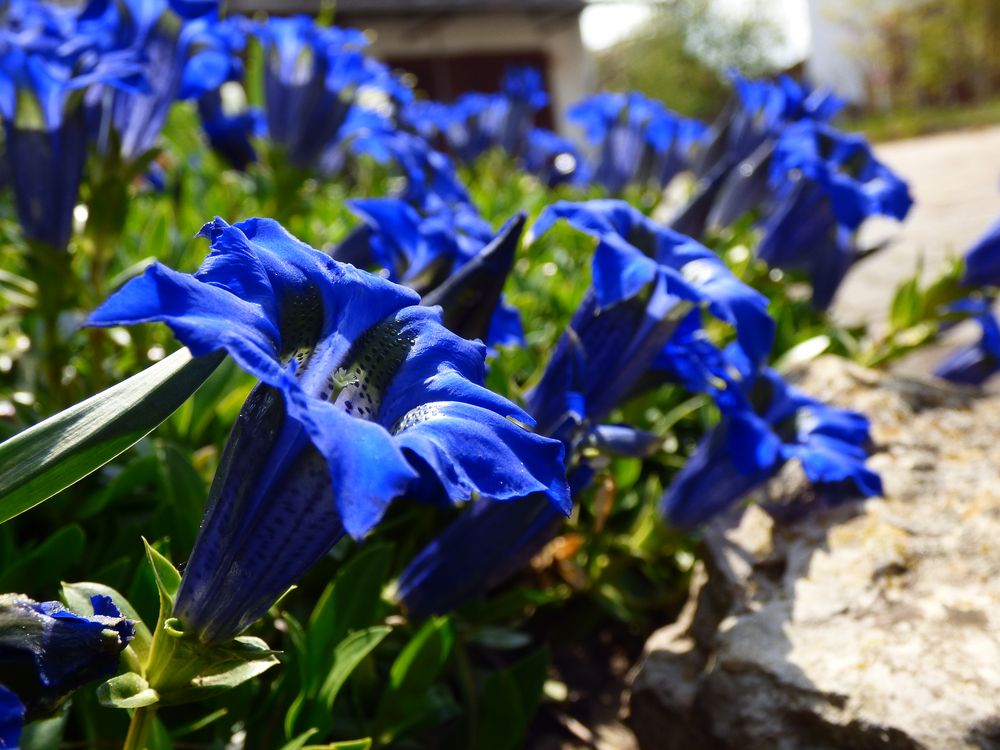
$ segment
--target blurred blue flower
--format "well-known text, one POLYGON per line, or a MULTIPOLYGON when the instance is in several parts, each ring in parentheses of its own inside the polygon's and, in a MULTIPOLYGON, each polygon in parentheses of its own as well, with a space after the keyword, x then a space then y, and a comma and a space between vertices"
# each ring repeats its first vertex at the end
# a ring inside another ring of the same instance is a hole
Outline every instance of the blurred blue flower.
POLYGON ((962 283, 967 286, 1000 286, 1000 219, 997 219, 976 241, 967 251, 964 258, 965 267, 962 279, 962 283))
POLYGON ((220 91, 216 90, 202 95, 198 100, 198 109, 203 129, 211 147, 234 169, 245 171, 250 164, 257 161, 257 154, 251 139, 262 137, 267 130, 263 112, 255 107, 232 113, 227 113, 220 91))
POLYGON ((101 85, 128 88, 141 85, 138 75, 139 67, 134 54, 127 52, 100 52, 92 39, 84 36, 63 39, 57 46, 52 29, 27 41, 27 31, 0 29, 0 106, 6 142, 4 153, 16 200, 19 220, 27 237, 59 249, 65 249, 71 235, 73 210, 76 204, 86 155, 86 127, 83 100, 85 92, 101 85))
POLYGON ((352 109, 358 106, 359 93, 364 89, 385 98, 387 104, 409 101, 412 93, 384 65, 365 54, 366 38, 361 31, 322 26, 306 15, 284 18, 271 18, 254 26, 254 32, 262 44, 266 57, 264 84, 269 138, 284 149, 291 163, 302 168, 315 167, 324 151, 336 140, 352 109))
POLYGON ((857 495, 868 497, 882 494, 881 480, 877 474, 866 467, 869 422, 859 413, 827 406, 789 385, 774 370, 766 369, 755 374, 747 369, 745 359, 735 346, 726 351, 731 368, 720 373, 728 382, 727 399, 716 400, 723 412, 722 420, 701 442, 666 491, 661 506, 663 514, 673 525, 687 529, 696 527, 743 499, 773 476, 790 460, 798 461, 806 477, 814 484, 835 487, 838 500, 857 495), (851 492, 841 492, 845 485, 850 486, 851 492), (733 370, 742 371, 737 378, 732 375, 733 370))
POLYGON ((535 128, 530 131, 523 154, 524 168, 530 173, 536 175, 545 186, 551 188, 567 182, 584 183, 589 179, 589 170, 581 152, 572 141, 544 128, 535 128))
POLYGON ((457 502, 480 498, 505 501, 540 493, 565 513, 570 503, 563 477, 562 445, 529 432, 507 417, 530 425, 528 414, 483 386, 485 346, 462 339, 441 326, 440 309, 419 306, 416 292, 338 262, 294 239, 273 220, 252 219, 230 227, 218 218, 201 231, 212 243, 212 253, 193 277, 156 265, 121 289, 90 317, 93 325, 114 325, 163 320, 196 356, 224 349, 246 370, 261 379, 235 426, 211 491, 211 502, 177 596, 176 615, 206 643, 229 639, 265 613, 278 597, 346 532, 360 538, 378 522, 392 500, 403 495, 432 502, 457 502))
POLYGON ((773 205, 761 224, 762 236, 756 250, 758 256, 773 267, 807 272, 813 283, 813 304, 820 309, 828 307, 845 274, 859 256, 854 233, 867 217, 878 214, 903 220, 912 204, 907 184, 876 159, 863 136, 843 134, 825 125, 803 120, 787 127, 777 142, 771 162, 769 182, 774 195, 773 205))
POLYGON ((980 339, 974 344, 962 347, 951 354, 935 368, 934 375, 953 382, 974 385, 980 385, 1000 369, 1000 323, 993 311, 991 300, 978 300, 969 299, 951 305, 953 311, 970 315, 982 329, 980 339))
POLYGON ((464 202, 450 204, 438 203, 432 212, 423 214, 404 200, 397 198, 351 199, 348 204, 352 211, 363 219, 373 231, 370 240, 374 260, 389 272, 389 278, 422 291, 432 288, 471 259, 493 236, 492 228, 471 204, 464 202))
POLYGON ((595 162, 593 179, 613 193, 618 193, 631 183, 644 184, 652 180, 662 187, 677 173, 688 166, 692 150, 703 134, 699 122, 685 120, 667 109, 659 102, 647 98, 638 92, 618 93, 601 92, 584 99, 569 109, 567 115, 569 120, 583 129, 587 139, 599 152, 595 162))
MULTIPOLYGON (((57 602, 36 602, 22 595, 0 595, 0 679, 3 687, 15 694, 27 720, 44 717, 54 712, 73 690, 92 680, 113 675, 117 669, 120 654, 134 636, 134 623, 123 617, 107 596, 91 597, 93 615, 85 616, 70 611, 57 602)), ((17 706, 8 697, 0 702, 0 726, 9 735, 16 736, 17 706)))
POLYGON ((145 92, 119 91, 101 101, 118 137, 121 156, 127 161, 136 160, 152 148, 161 132, 173 101, 180 99, 194 99, 242 73, 239 55, 246 43, 241 19, 218 20, 218 2, 183 2, 163 0, 90 0, 80 14, 80 25, 96 35, 103 33, 118 47, 127 47, 142 55, 144 76, 150 87, 145 92))
POLYGON ((875 214, 904 220, 913 203, 907 183, 876 159, 864 135, 843 133, 827 125, 807 120, 790 125, 785 129, 776 143, 770 176, 772 184, 779 193, 788 189, 790 175, 795 174, 819 187, 829 200, 838 223, 850 231, 856 230, 865 219, 875 214))
POLYGON ((15 693, 0 684, 0 747, 9 750, 18 750, 21 732, 24 720, 25 708, 15 693))

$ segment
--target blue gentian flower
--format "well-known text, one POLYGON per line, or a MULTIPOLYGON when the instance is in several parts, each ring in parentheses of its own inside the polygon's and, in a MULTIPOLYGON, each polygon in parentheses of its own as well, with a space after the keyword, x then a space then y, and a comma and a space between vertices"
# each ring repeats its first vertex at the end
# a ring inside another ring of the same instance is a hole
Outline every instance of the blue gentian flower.
POLYGON ((878 214, 903 220, 912 204, 907 184, 877 160, 863 137, 841 133, 827 126, 809 121, 789 125, 777 143, 771 161, 770 181, 774 196, 774 206, 762 222, 762 236, 756 250, 759 257, 772 266, 806 272, 813 281, 813 304, 820 309, 828 307, 844 275, 859 256, 853 234, 867 217, 878 214))
POLYGON ((627 94, 602 92, 582 100, 567 111, 567 119, 584 129, 586 139, 600 151, 594 169, 593 179, 615 194, 631 183, 644 184, 653 179, 662 186, 687 164, 690 153, 685 153, 693 146, 698 133, 697 125, 688 124, 657 101, 649 99, 635 91, 627 94))
POLYGON ((493 236, 492 229, 471 204, 464 202, 450 204, 438 203, 433 212, 423 214, 404 200, 397 198, 368 198, 348 201, 348 206, 372 228, 371 242, 374 260, 389 272, 389 279, 400 281, 421 291, 433 288, 452 272, 470 260, 493 236), (418 283, 422 276, 425 283, 418 283))
POLYGON ((141 86, 138 62, 133 52, 101 48, 99 40, 78 29, 68 11, 27 12, 34 4, 17 5, 23 12, 12 11, 11 25, 0 28, 0 108, 5 130, 5 157, 18 208, 19 219, 27 237, 62 250, 68 243, 86 152, 86 127, 83 100, 88 90, 103 85, 131 88, 141 86))
POLYGON ((573 142, 549 130, 542 128, 534 128, 529 132, 523 155, 524 169, 537 176, 545 186, 551 188, 567 182, 585 183, 589 176, 589 171, 581 153, 573 142))
MULTIPOLYGON (((593 283, 537 383, 526 395, 526 407, 542 432, 563 441, 570 459, 569 484, 574 493, 585 488, 594 471, 580 456, 580 449, 600 446, 643 452, 651 446, 649 440, 601 424, 614 408, 633 395, 669 340, 703 307, 732 324, 759 362, 768 356, 775 326, 766 311, 766 299, 737 280, 713 253, 692 240, 660 227, 623 201, 592 201, 583 203, 557 203, 544 210, 532 232, 542 234, 559 218, 598 238, 593 267, 593 283)), ((444 612, 499 583, 524 565, 555 535, 561 520, 542 498, 530 497, 515 506, 477 505, 465 512, 409 564, 399 580, 397 597, 414 618, 444 612)))
POLYGON ((0 747, 9 750, 15 750, 19 747, 21 731, 24 722, 25 708, 15 693, 0 684, 0 747))
POLYGON ((776 144, 771 169, 771 182, 779 187, 788 184, 789 173, 797 173, 804 179, 820 187, 829 200, 838 223, 851 231, 856 230, 865 219, 875 214, 904 220, 913 203, 907 184, 887 167, 876 159, 865 137, 859 134, 845 134, 829 126, 812 121, 802 121, 786 127, 776 144))
POLYGON ((962 279, 962 283, 967 286, 1000 286, 1000 218, 966 251, 964 262, 965 267, 962 279))
MULTIPOLYGON (((662 512, 671 523, 681 528, 694 528, 743 499, 777 473, 787 461, 798 460, 806 477, 815 485, 830 485, 840 491, 845 485, 851 486, 855 496, 871 497, 882 494, 881 480, 877 474, 866 467, 869 422, 857 412, 827 406, 789 385, 774 370, 766 369, 755 374, 746 369, 745 357, 732 346, 727 356, 734 369, 742 370, 741 378, 728 377, 732 389, 727 400, 717 402, 723 410, 722 420, 702 441, 666 491, 661 506, 662 512)), ((851 495, 837 491, 838 500, 851 495)))
POLYGON ((992 302, 988 300, 977 300, 969 299, 956 303, 950 307, 953 311, 970 315, 982 329, 980 339, 974 344, 962 347, 950 355, 935 368, 934 374, 952 382, 973 385, 979 385, 1000 370, 1000 323, 992 310, 992 302))
POLYGON ((257 161, 257 155, 252 140, 263 136, 267 130, 263 111, 256 108, 250 108, 234 113, 227 113, 219 90, 205 93, 198 100, 198 109, 203 129, 213 150, 235 169, 245 171, 250 164, 257 161))
POLYGON ((238 55, 246 41, 239 20, 220 21, 217 16, 218 3, 159 0, 90 0, 80 15, 80 24, 97 34, 104 30, 117 46, 132 48, 144 58, 143 72, 150 89, 141 93, 126 91, 115 92, 107 102, 107 115, 117 133, 121 157, 127 161, 134 161, 152 148, 161 132, 173 102, 179 99, 194 99, 239 75, 242 69, 238 55))
POLYGON ((774 322, 767 314, 767 299, 735 278, 717 255, 690 238, 659 225, 626 202, 613 200, 595 200, 579 203, 561 201, 547 207, 532 230, 536 236, 544 232, 558 219, 564 219, 576 228, 599 239, 593 263, 595 301, 599 309, 631 297, 652 281, 662 279, 669 294, 698 304, 705 303, 711 314, 733 326, 741 345, 755 364, 766 360, 773 342, 774 322))
MULTIPOLYGON (((15 694, 28 720, 44 717, 52 713, 75 689, 92 680, 113 675, 117 669, 120 654, 134 636, 134 623, 123 617, 108 597, 94 595, 91 599, 94 615, 84 616, 70 611, 57 602, 36 602, 22 595, 8 594, 0 597, 0 686, 15 694)), ((8 736, 15 736, 17 706, 0 692, 0 726, 8 736)))
POLYGON ((570 504, 563 476, 561 445, 522 428, 533 420, 517 406, 483 387, 485 346, 459 338, 442 326, 440 309, 419 306, 416 292, 338 262, 294 239, 272 220, 253 219, 231 226, 217 218, 200 232, 212 242, 212 252, 194 276, 155 265, 125 286, 90 317, 93 325, 114 325, 163 320, 196 356, 224 348, 242 368, 261 379, 236 423, 211 492, 212 499, 178 593, 175 613, 205 643, 227 640, 264 614, 279 596, 345 533, 361 538, 379 521, 392 499, 405 495, 432 502, 460 502, 479 497, 502 502, 540 493, 565 513, 570 504))
MULTIPOLYGON (((389 278, 414 289, 426 297, 424 304, 443 305, 446 326, 464 337, 484 339, 490 347, 523 344, 523 335, 519 311, 502 302, 501 290, 512 265, 523 222, 517 219, 516 232, 510 222, 494 236, 493 230, 472 205, 464 202, 451 204, 438 203, 432 213, 425 215, 401 199, 394 198, 353 199, 347 203, 365 222, 369 231, 365 235, 368 246, 365 256, 389 273, 389 278), (471 264, 475 265, 467 274, 460 273, 471 264), (475 300, 474 309, 468 305, 475 300)), ((338 250, 333 256, 339 260, 347 258, 338 250)))
POLYGON ((291 163, 302 168, 315 167, 323 153, 337 138, 352 109, 357 106, 358 93, 363 89, 378 91, 393 101, 404 102, 411 98, 411 91, 390 73, 388 68, 365 54, 363 50, 368 42, 360 31, 321 26, 305 15, 286 18, 272 18, 253 27, 266 55, 264 79, 268 132, 272 141, 284 149, 291 163))

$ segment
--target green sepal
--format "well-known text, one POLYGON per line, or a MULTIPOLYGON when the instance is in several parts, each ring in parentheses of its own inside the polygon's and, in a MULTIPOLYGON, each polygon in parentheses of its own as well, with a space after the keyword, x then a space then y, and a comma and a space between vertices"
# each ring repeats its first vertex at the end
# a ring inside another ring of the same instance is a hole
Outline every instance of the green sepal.
POLYGON ((147 540, 143 538, 147 559, 150 565, 160 597, 160 604, 161 620, 165 621, 168 617, 167 613, 172 611, 175 597, 180 584, 181 577, 179 573, 169 560, 149 544, 147 540))
POLYGON ((101 684, 97 691, 98 699, 102 706, 126 709, 139 708, 152 705, 159 702, 160 696, 148 683, 143 677, 134 672, 128 672, 112 678, 101 684))

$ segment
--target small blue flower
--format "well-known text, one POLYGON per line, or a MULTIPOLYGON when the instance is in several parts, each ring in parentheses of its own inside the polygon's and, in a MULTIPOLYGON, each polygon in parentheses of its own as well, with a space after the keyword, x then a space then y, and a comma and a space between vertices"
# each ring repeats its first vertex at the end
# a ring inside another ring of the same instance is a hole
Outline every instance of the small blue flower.
MULTIPOLYGON (((694 453, 675 478, 663 497, 661 508, 667 520, 681 528, 694 528, 743 499, 777 473, 788 460, 798 460, 806 477, 814 484, 840 487, 851 484, 856 495, 868 497, 882 494, 881 480, 877 474, 866 467, 869 422, 857 412, 829 407, 790 386, 773 370, 764 370, 756 375, 744 369, 741 378, 727 377, 731 389, 726 400, 718 402, 723 411, 722 420, 699 444, 694 453)), ((745 368, 745 359, 738 355, 728 357, 734 369, 745 368)), ((838 492, 840 498, 851 496, 838 492)))
POLYGON ((951 310, 971 315, 981 329, 981 338, 974 344, 962 347, 950 355, 935 368, 934 374, 952 382, 973 385, 980 385, 1000 370, 1000 323, 991 308, 991 300, 963 300, 951 306, 951 310))
POLYGON ((411 290, 337 262, 291 237, 273 220, 253 219, 231 226, 217 218, 201 231, 212 242, 212 253, 193 277, 156 265, 129 283, 90 317, 93 325, 117 325, 162 320, 198 356, 224 348, 242 368, 261 379, 236 424, 212 488, 212 500, 178 593, 175 614, 206 643, 229 639, 256 619, 346 532, 360 538, 379 521, 391 500, 404 495, 432 502, 463 502, 479 497, 503 502, 541 493, 564 513, 570 503, 562 471, 563 446, 526 430, 507 417, 529 425, 532 420, 523 410, 483 387, 485 346, 459 338, 442 326, 440 309, 417 306, 419 297, 411 290))
POLYGON ((90 0, 80 15, 80 24, 96 34, 103 32, 119 47, 127 47, 142 55, 144 76, 150 87, 144 92, 118 91, 108 100, 106 114, 118 135, 121 156, 127 161, 134 161, 155 146, 174 100, 196 98, 240 74, 242 69, 238 55, 243 49, 245 38, 239 19, 220 21, 217 16, 218 2, 170 2, 166 0, 90 0))
POLYGON ((1000 286, 1000 219, 997 219, 967 251, 964 260, 965 266, 962 283, 967 286, 1000 286))
POLYGON ((631 183, 643 184, 653 180, 663 186, 678 172, 689 166, 692 149, 701 136, 700 122, 687 121, 666 109, 661 103, 634 92, 628 94, 601 92, 579 102, 569 109, 566 117, 584 129, 587 140, 600 150, 592 178, 615 194, 631 183))
POLYGON ((37 34, 26 44, 27 31, 0 29, 0 113, 3 119, 6 144, 4 154, 16 198, 19 220, 27 237, 59 249, 65 249, 71 235, 73 210, 76 204, 86 155, 86 127, 83 98, 86 92, 100 85, 127 87, 139 86, 137 61, 131 52, 100 52, 94 40, 82 35, 56 40, 53 29, 37 34))
POLYGON ((286 18, 271 18, 254 26, 254 32, 264 48, 267 63, 264 72, 264 83, 268 132, 271 140, 282 147, 293 164, 303 168, 314 167, 331 144, 335 143, 353 108, 357 107, 357 97, 360 90, 367 89, 380 92, 392 101, 407 102, 412 93, 382 64, 365 54, 366 38, 360 31, 321 26, 305 15, 286 18))
POLYGON ((589 179, 589 171, 581 153, 573 142, 553 132, 543 128, 534 128, 529 133, 523 156, 524 168, 539 178, 543 184, 550 188, 567 182, 584 183, 589 179))
POLYGON ((903 220, 913 203, 907 184, 887 167, 876 159, 866 139, 861 134, 846 134, 824 124, 806 120, 788 126, 777 141, 771 166, 771 182, 780 193, 789 183, 789 175, 793 173, 818 186, 829 199, 838 224, 851 231, 856 230, 865 219, 873 215, 881 215, 903 220))
MULTIPOLYGON (((113 675, 117 669, 120 654, 134 636, 134 623, 122 617, 108 597, 95 596, 91 599, 94 615, 77 615, 56 602, 36 602, 22 595, 9 594, 0 596, 0 678, 6 688, 16 694, 28 720, 43 717, 54 712, 73 690, 92 680, 113 675)), ((11 721, 16 714, 16 707, 8 702, 6 717, 0 709, 0 725, 11 721)))
POLYGON ((17 750, 19 746, 21 731, 24 722, 25 708, 15 693, 0 684, 0 748, 7 750, 17 750))
POLYGON ((255 107, 231 114, 226 112, 219 91, 213 91, 205 94, 198 99, 198 108, 203 129, 212 148, 234 169, 245 171, 250 164, 257 161, 257 154, 251 139, 262 137, 267 130, 263 112, 255 107))

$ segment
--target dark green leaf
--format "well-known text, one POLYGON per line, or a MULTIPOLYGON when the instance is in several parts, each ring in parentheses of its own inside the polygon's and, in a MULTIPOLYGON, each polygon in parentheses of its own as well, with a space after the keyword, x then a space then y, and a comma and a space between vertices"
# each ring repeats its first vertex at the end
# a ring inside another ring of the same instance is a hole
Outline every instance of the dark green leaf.
POLYGON ((142 372, 32 427, 0 444, 0 523, 31 508, 99 468, 137 442, 165 419, 199 387, 225 356, 222 352, 194 359, 185 348, 142 372))

